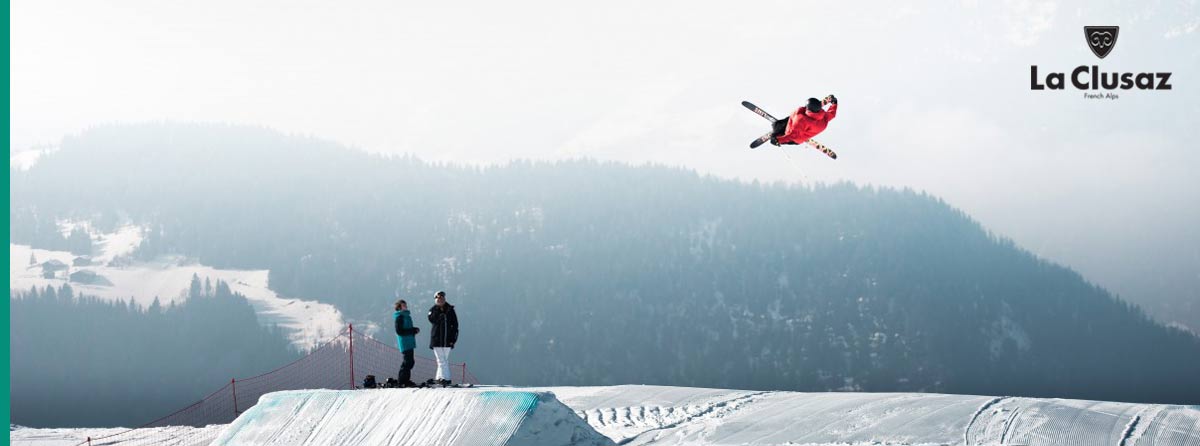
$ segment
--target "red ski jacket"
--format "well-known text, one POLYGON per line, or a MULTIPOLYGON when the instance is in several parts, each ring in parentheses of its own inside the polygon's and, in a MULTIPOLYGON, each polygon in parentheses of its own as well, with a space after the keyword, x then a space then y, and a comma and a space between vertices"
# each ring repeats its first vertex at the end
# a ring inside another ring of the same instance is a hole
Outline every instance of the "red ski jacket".
POLYGON ((794 144, 801 144, 825 130, 829 121, 836 117, 837 109, 837 103, 829 105, 827 110, 816 112, 808 111, 806 107, 801 107, 790 116, 784 134, 776 138, 779 144, 789 143, 794 144))

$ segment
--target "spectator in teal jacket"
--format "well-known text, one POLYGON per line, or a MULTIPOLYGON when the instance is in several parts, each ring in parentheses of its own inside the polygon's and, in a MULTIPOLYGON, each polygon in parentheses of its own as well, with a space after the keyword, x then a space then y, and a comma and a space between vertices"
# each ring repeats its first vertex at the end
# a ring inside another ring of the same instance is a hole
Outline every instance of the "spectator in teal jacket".
POLYGON ((399 373, 399 382, 401 387, 415 387, 416 385, 411 379, 411 371, 415 363, 414 352, 416 344, 415 339, 415 335, 419 333, 420 329, 414 326, 405 300, 399 300, 395 303, 394 322, 398 345, 403 357, 403 361, 399 373))

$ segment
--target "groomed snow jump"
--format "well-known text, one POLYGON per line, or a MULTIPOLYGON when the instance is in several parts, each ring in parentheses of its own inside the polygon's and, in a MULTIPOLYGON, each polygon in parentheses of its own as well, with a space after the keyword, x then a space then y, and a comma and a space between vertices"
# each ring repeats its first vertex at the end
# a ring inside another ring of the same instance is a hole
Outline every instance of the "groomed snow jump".
POLYGON ((264 395, 257 405, 244 413, 222 431, 212 445, 398 445, 610 445, 612 441, 598 433, 548 392, 475 389, 373 389, 350 391, 320 390, 285 391, 264 395))

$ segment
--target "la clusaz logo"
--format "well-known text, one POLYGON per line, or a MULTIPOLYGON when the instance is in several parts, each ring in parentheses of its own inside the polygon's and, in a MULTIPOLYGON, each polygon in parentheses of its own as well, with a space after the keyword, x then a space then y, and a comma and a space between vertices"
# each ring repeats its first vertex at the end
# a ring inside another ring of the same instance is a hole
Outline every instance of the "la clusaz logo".
MULTIPOLYGON (((1078 90, 1084 91, 1084 97, 1088 99, 1119 99, 1116 90, 1172 90, 1170 79, 1172 72, 1103 72, 1098 65, 1080 65, 1070 72, 1069 76, 1063 72, 1051 72, 1039 77, 1038 65, 1031 65, 1031 90, 1065 90, 1068 84, 1078 90)), ((1084 26, 1084 34, 1088 47, 1097 58, 1103 59, 1109 55, 1116 46, 1119 30, 1119 26, 1084 26)))

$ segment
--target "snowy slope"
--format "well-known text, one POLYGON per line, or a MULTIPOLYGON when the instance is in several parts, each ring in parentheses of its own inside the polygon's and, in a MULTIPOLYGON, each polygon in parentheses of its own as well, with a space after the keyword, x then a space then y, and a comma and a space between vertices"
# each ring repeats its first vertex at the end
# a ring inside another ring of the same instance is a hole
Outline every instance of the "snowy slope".
POLYGON ((40 160, 42 156, 58 151, 58 147, 41 147, 26 150, 16 151, 10 151, 10 169, 22 171, 26 171, 32 168, 40 160))
MULTIPOLYGON (((1051 399, 903 393, 816 393, 747 391, 651 386, 588 387, 439 389, 281 392, 264 396, 263 402, 226 427, 208 427, 200 433, 221 440, 212 444, 448 444, 473 437, 475 444, 572 444, 561 439, 570 431, 578 444, 676 445, 856 445, 863 444, 914 445, 1004 444, 1043 445, 1200 446, 1200 407, 1051 399), (525 407, 536 397, 535 411, 525 407)), ((18 429, 9 435, 15 445, 58 445, 97 431, 18 429)))
POLYGON ((1124 445, 1200 445, 1200 407, 1136 404, 1074 400, 901 393, 813 393, 732 391, 650 386, 619 386, 592 388, 547 388, 600 432, 623 444, 872 444, 927 444, 1120 445, 1125 438, 1124 445), (1132 430, 1126 429, 1136 417, 1139 421, 1132 430))
MULTIPOLYGON (((305 349, 317 345, 336 335, 346 326, 341 313, 331 305, 318 302, 280 297, 268 287, 268 270, 229 270, 185 262, 180 258, 161 258, 151 262, 112 261, 129 255, 141 241, 140 228, 128 227, 115 233, 93 235, 99 252, 92 259, 92 265, 70 267, 70 272, 85 270, 95 272, 113 285, 97 285, 74 282, 69 283, 77 292, 102 298, 133 300, 144 306, 149 306, 157 296, 164 306, 184 297, 194 275, 214 281, 224 280, 234 292, 244 294, 256 311, 260 323, 267 325, 274 324, 285 330, 295 346, 305 349)), ((33 287, 59 286, 68 283, 65 273, 54 279, 43 278, 40 264, 52 260, 57 260, 71 266, 76 257, 69 252, 34 249, 26 245, 10 244, 10 289, 26 291, 33 287), (36 258, 38 265, 30 265, 31 255, 36 258)))

